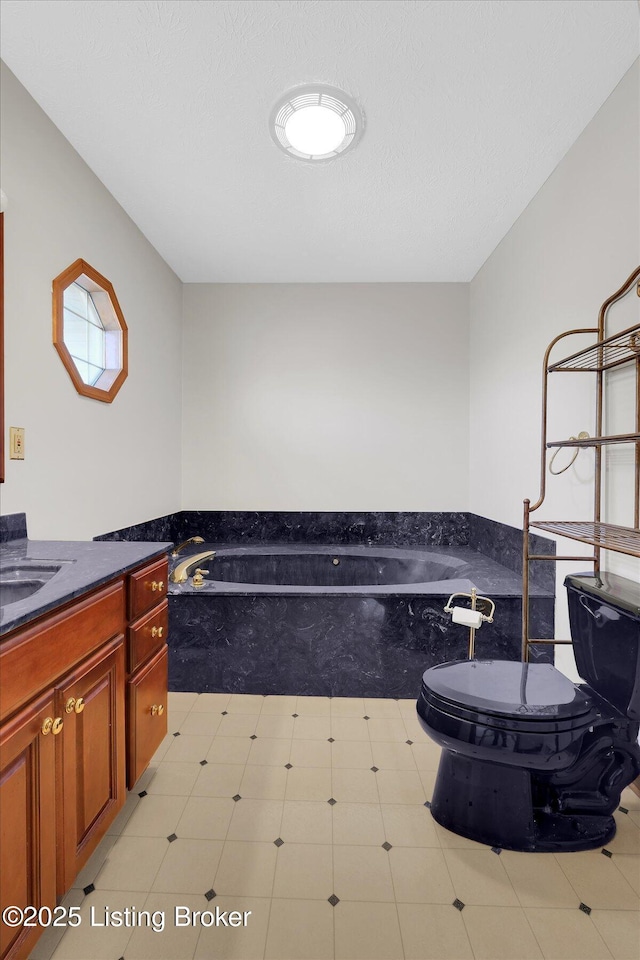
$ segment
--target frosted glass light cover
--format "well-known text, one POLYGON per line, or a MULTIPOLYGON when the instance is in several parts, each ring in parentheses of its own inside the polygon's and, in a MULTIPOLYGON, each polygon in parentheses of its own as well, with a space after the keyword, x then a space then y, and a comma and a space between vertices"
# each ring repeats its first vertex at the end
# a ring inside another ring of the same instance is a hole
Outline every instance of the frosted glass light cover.
POLYGON ((345 138, 346 131, 344 122, 340 116, 332 110, 323 106, 310 106, 294 112, 287 121, 285 125, 285 132, 292 146, 302 153, 310 155, 324 155, 335 151, 345 138))
POLYGON ((354 99, 342 91, 326 85, 316 84, 296 88, 279 99, 271 112, 270 127, 272 137, 280 149, 298 159, 315 162, 331 160, 355 146, 364 131, 364 120, 362 112, 354 99))

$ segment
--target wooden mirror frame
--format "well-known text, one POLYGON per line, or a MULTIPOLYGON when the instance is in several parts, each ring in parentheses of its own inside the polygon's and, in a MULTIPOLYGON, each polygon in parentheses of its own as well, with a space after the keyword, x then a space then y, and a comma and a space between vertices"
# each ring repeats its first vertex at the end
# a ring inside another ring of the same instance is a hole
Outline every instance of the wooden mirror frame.
POLYGON ((0 211, 0 482, 4 482, 5 476, 5 444, 4 439, 5 435, 4 418, 4 213, 0 211))

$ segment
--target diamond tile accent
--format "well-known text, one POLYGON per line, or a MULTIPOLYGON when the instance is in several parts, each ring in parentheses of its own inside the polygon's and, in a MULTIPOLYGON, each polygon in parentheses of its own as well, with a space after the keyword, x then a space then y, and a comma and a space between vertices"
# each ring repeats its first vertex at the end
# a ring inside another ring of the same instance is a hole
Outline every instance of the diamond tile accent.
POLYGON ((337 802, 334 798, 330 798, 327 802, 332 806, 336 804, 337 802))
POLYGON ((174 738, 175 737, 179 737, 181 735, 179 731, 177 731, 173 733, 174 738))
POLYGON ((378 772, 379 768, 375 767, 377 766, 373 766, 370 768, 373 773, 378 772))
POLYGON ((453 902, 453 904, 452 904, 457 910, 461 911, 464 909, 465 905, 462 901, 456 898, 453 902))
POLYGON ((207 891, 206 891, 204 895, 207 900, 207 901, 211 901, 212 899, 216 897, 216 893, 213 888, 211 888, 207 891))
POLYGON ((391 849, 392 849, 392 845, 388 842, 386 841, 382 844, 383 850, 384 848, 387 852, 388 851, 391 849))
POLYGON ((338 897, 334 894, 333 894, 328 898, 328 902, 334 907, 340 902, 338 897))
POLYGON ((291 763, 287 763, 285 766, 286 769, 292 769, 293 765, 291 763))
POLYGON ((299 715, 296 713, 292 714, 293 719, 294 718, 297 718, 299 715))
POLYGON ((282 846, 284 843, 284 842, 279 836, 274 842, 274 844, 278 847, 282 846))
POLYGON ((237 802, 238 801, 242 799, 241 796, 242 795, 237 794, 235 795, 234 795, 232 799, 237 802))
POLYGON ((425 800, 424 806, 429 809, 431 808, 431 803, 428 799, 426 802, 425 800))
POLYGON ((94 891, 95 887, 93 883, 92 883, 87 886, 83 888, 83 892, 86 896, 87 895, 94 891))
POLYGON ((621 812, 628 815, 629 811, 626 807, 620 806, 619 805, 618 810, 621 812))
POLYGON ((170 843, 173 842, 178 839, 177 834, 173 833, 169 835, 168 834, 167 839, 170 843))
POLYGON ((491 848, 491 851, 498 855, 500 855, 502 851, 502 848, 495 846, 491 848))
POLYGON ((412 745, 413 743, 413 741, 409 739, 409 740, 406 741, 407 746, 408 745, 412 745))
POLYGON ((147 796, 147 792, 148 791, 144 790, 137 795, 141 798, 147 796))
POLYGON ((609 858, 612 858, 613 855, 611 851, 606 848, 603 848, 601 852, 604 855, 609 858))
POLYGON ((250 736, 250 739, 253 740, 257 739, 257 734, 256 736, 255 734, 250 736))
POLYGON ((581 902, 579 906, 579 909, 584 913, 588 915, 592 914, 591 913, 591 908, 582 902, 581 902))
POLYGON ((330 737, 329 739, 328 737, 328 742, 332 743, 335 742, 334 738, 330 737))
POLYGON ((369 721, 370 717, 366 715, 362 718, 369 721))
POLYGON ((221 712, 221 715, 224 716, 228 715, 228 711, 225 710, 221 712))
POLYGON ((208 761, 205 759, 204 759, 198 763, 202 766, 204 766, 208 764, 208 761))

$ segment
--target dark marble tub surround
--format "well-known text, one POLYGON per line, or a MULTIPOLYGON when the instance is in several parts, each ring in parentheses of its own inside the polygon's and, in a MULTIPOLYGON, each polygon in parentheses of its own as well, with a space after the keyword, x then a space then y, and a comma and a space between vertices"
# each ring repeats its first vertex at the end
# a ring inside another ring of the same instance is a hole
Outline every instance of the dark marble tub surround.
MULTIPOLYGON (((199 692, 298 693, 339 696, 410 697, 417 695, 420 678, 426 667, 467 656, 469 629, 453 623, 443 608, 452 592, 470 592, 472 585, 496 602, 494 624, 484 623, 476 634, 476 655, 481 658, 520 659, 521 582, 514 573, 468 547, 394 548, 306 545, 303 555, 298 544, 272 546, 219 547, 222 563, 234 558, 255 561, 255 576, 259 577, 261 561, 275 555, 306 563, 309 553, 331 564, 331 558, 348 560, 383 555, 440 561, 442 573, 455 573, 459 579, 421 583, 412 582, 342 586, 248 583, 206 579, 202 588, 195 590, 190 583, 170 586, 169 609, 170 687, 174 690, 195 690, 199 692)), ((536 635, 547 636, 553 631, 554 599, 532 585, 531 618, 536 635)), ((552 647, 541 647, 540 658, 552 662, 552 647)), ((206 562, 211 576, 215 576, 215 563, 206 562)), ((206 544, 192 548, 201 551, 206 544)))
POLYGON ((35 619, 43 614, 136 567, 167 552, 171 544, 154 542, 148 543, 108 543, 68 541, 36 541, 22 538, 3 543, 0 561, 0 580, 4 570, 9 580, 11 576, 11 569, 21 565, 40 562, 49 567, 59 565, 59 570, 35 593, 21 600, 3 605, 0 609, 0 635, 35 619))
MULTIPOLYGON (((480 552, 521 576, 522 572, 522 530, 469 512, 468 516, 469 528, 469 544, 480 552)), ((555 564, 550 561, 535 561, 530 564, 530 582, 552 593, 555 593, 555 564)), ((556 542, 544 537, 529 533, 530 554, 556 556, 556 542)))
MULTIPOLYGON (((469 512, 320 512, 254 511, 199 511, 187 510, 150 520, 98 536, 95 540, 140 541, 162 540, 181 542, 195 535, 202 536, 206 543, 244 545, 264 543, 350 544, 399 546, 468 546, 522 576, 522 530, 469 512)), ((531 564, 531 582, 553 592, 555 588, 554 564, 545 561, 531 564)), ((532 533, 530 537, 531 552, 538 554, 555 554, 555 542, 532 533)))
POLYGON ((18 513, 14 514, 0 515, 0 543, 27 538, 27 526, 25 513, 18 513))
POLYGON ((100 535, 96 540, 147 540, 156 538, 179 542, 195 535, 202 536, 206 542, 242 544, 266 543, 295 543, 378 544, 391 546, 430 545, 468 545, 468 515, 463 512, 342 512, 236 511, 188 511, 179 512, 100 535))
POLYGON ((468 525, 467 514, 460 512, 310 512, 262 511, 258 512, 208 511, 182 511, 179 535, 184 539, 196 532, 207 542, 246 544, 272 542, 285 543, 348 544, 402 546, 463 545, 468 543, 468 525))
MULTIPOLYGON (((163 535, 176 543, 198 534, 206 543, 184 549, 183 558, 207 549, 252 553, 256 547, 294 550, 297 543, 309 551, 329 543, 338 551, 349 547, 374 552, 393 547, 419 552, 424 546, 434 553, 450 553, 466 565, 456 571, 458 579, 420 586, 413 583, 328 588, 288 584, 267 584, 208 580, 197 594, 190 585, 170 587, 170 686, 176 690, 359 696, 415 696, 423 670, 436 663, 467 656, 468 629, 453 624, 443 608, 451 592, 468 592, 472 585, 496 602, 495 624, 484 624, 476 635, 478 657, 520 659, 522 532, 516 528, 465 512, 372 512, 184 511, 105 535, 102 539, 137 539, 163 535)), ((534 636, 554 635, 554 564, 532 564, 530 617, 534 636)), ((532 551, 546 554, 555 550, 554 542, 532 535, 532 551)), ((535 659, 553 662, 552 646, 531 648, 535 659)))
MULTIPOLYGON (((423 671, 434 664, 467 657, 469 630, 452 622, 443 609, 448 596, 410 597, 252 595, 205 596, 193 594, 169 597, 169 674, 171 691, 301 694, 320 696, 417 697, 423 671)), ((494 624, 484 624, 476 634, 476 653, 481 658, 519 659, 520 653, 519 632, 520 600, 504 597, 494 624)), ((553 602, 542 598, 532 604, 532 625, 544 635, 553 623, 553 602)), ((542 656, 550 657, 547 647, 542 656)))
POLYGON ((146 521, 100 535, 92 538, 96 541, 142 541, 146 542, 159 541, 176 543, 180 538, 175 534, 179 524, 180 512, 146 521))

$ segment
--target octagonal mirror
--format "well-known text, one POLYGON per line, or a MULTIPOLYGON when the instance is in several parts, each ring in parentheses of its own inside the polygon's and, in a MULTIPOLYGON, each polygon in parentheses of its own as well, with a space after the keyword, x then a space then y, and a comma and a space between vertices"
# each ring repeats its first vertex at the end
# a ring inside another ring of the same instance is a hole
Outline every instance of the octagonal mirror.
POLYGON ((54 345, 78 393, 105 402, 112 402, 127 377, 127 326, 111 282, 80 258, 53 280, 53 339, 54 345))

